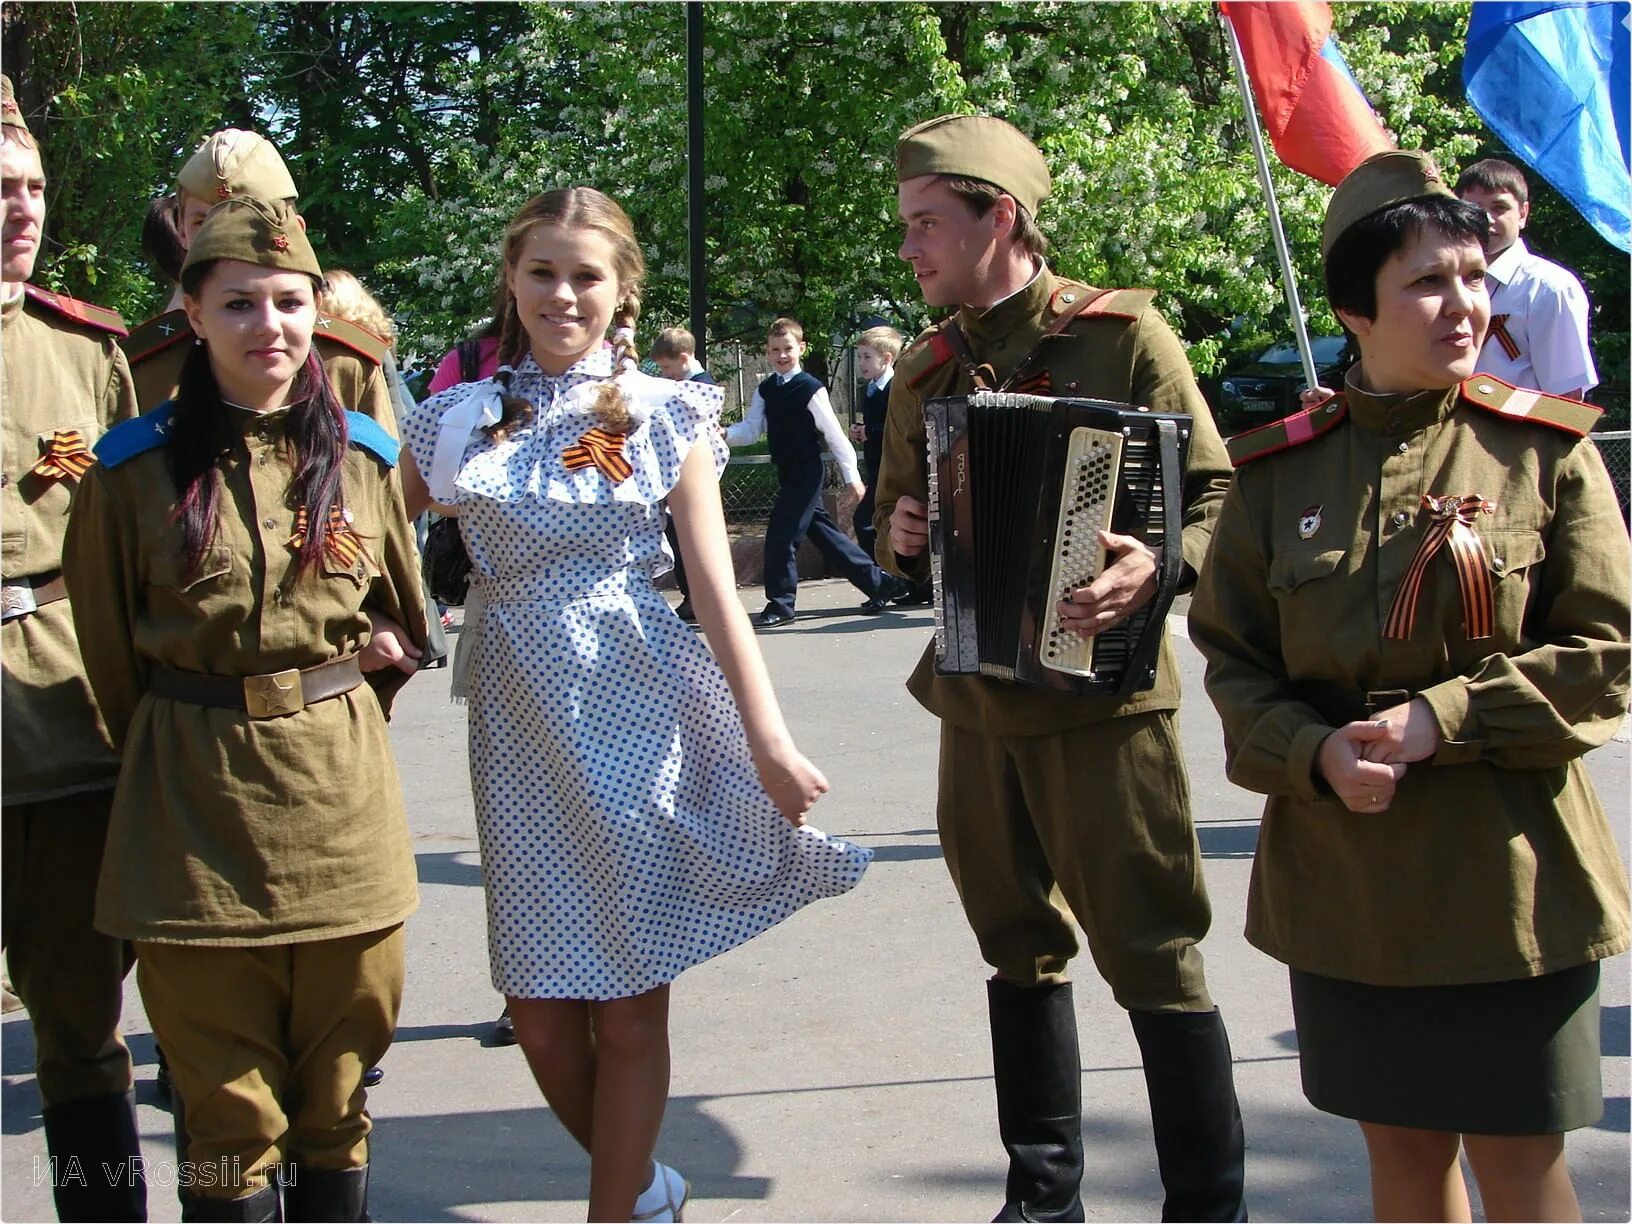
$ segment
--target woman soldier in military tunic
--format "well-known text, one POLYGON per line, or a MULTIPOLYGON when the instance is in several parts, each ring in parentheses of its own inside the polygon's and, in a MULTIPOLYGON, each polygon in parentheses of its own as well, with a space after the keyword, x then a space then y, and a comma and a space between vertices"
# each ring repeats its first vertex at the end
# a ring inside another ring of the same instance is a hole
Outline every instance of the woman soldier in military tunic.
POLYGON ((98 926, 137 943, 139 987, 184 1107, 187 1149, 180 1185, 184 1219, 275 1220, 280 1206, 276 1166, 286 1161, 285 1219, 365 1219, 369 1122, 361 1076, 391 1043, 403 984, 403 921, 417 904, 414 864, 384 710, 426 634, 415 550, 395 469, 397 444, 367 417, 341 410, 311 344, 321 269, 289 206, 242 198, 217 206, 192 241, 183 275, 187 311, 196 339, 176 399, 106 435, 74 511, 64 560, 91 683, 123 758, 98 897, 98 926))
POLYGON ((1237 470, 1189 616, 1190 635, 1208 659, 1207 687, 1223 718, 1230 778, 1268 796, 1248 901, 1247 938, 1289 966, 1304 1092, 1316 1108, 1358 1120, 1369 1150, 1377 1219, 1469 1220, 1470 1206, 1457 1155, 1465 1149, 1490 1220, 1581 1219, 1563 1155, 1563 1133, 1600 1117, 1598 961, 1628 948, 1627 882, 1609 826, 1580 758, 1612 736, 1627 709, 1629 604, 1627 535, 1603 462, 1586 434, 1598 410, 1471 374, 1489 320, 1482 212, 1455 199, 1421 153, 1391 152, 1367 160, 1336 189, 1322 239, 1328 297, 1361 352, 1342 396, 1231 441, 1237 470))

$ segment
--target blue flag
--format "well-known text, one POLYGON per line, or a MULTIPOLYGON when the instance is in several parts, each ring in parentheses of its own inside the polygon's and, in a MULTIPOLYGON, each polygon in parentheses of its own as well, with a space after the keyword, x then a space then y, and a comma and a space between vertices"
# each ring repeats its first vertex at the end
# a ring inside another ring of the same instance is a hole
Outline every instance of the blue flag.
POLYGON ((1475 111, 1507 146, 1567 198, 1605 239, 1622 250, 1632 251, 1632 178, 1629 155, 1629 84, 1632 80, 1630 5, 1624 0, 1480 0, 1472 5, 1463 70, 1466 94, 1475 111))

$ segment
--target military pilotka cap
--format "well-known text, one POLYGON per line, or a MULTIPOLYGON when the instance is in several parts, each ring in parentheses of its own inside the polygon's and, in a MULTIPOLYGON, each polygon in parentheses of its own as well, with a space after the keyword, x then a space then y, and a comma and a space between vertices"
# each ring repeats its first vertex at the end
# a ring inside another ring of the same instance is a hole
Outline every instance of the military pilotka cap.
POLYGON ((210 261, 233 260, 281 270, 322 277, 321 268, 292 204, 243 196, 212 207, 189 245, 183 271, 210 261))
POLYGON ((1436 164, 1426 154, 1416 151, 1390 151, 1373 155, 1348 174, 1337 187, 1329 203, 1323 224, 1321 248, 1324 257, 1343 233, 1362 219, 1395 204, 1432 196, 1456 198, 1454 192, 1446 186, 1436 164))
POLYGON ((29 130, 16 99, 10 76, 0 75, 0 126, 20 128, 26 134, 29 130))
POLYGON ((1038 206, 1050 193, 1051 175, 1041 152, 1022 132, 1002 119, 979 115, 946 115, 915 125, 901 134, 895 150, 898 181, 925 175, 939 175, 977 179, 994 185, 1011 195, 1035 219, 1038 206))
POLYGON ((270 142, 257 133, 230 128, 212 134, 203 142, 184 166, 178 178, 179 192, 213 203, 242 196, 273 200, 295 199, 298 192, 283 160, 270 142))

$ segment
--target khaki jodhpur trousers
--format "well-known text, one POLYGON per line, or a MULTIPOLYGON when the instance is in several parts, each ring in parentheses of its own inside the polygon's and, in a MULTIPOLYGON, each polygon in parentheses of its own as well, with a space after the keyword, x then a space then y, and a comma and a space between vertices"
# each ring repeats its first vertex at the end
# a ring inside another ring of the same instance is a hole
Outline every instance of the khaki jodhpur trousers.
POLYGON ((129 945, 96 931, 93 924, 96 892, 113 793, 112 788, 35 803, 8 805, 0 810, 3 914, 0 918, 0 943, 5 945, 10 975, 29 1012, 35 1040, 37 1080, 45 1107, 125 1093, 132 1087, 131 1058, 119 1031, 124 979, 131 963, 129 945))
POLYGON ((362 1075, 385 1055, 394 1034, 404 982, 404 933, 399 924, 362 935, 303 943, 240 947, 144 942, 137 944, 138 981, 155 1036, 164 1050, 183 1105, 190 1163, 210 1176, 194 1182, 194 1192, 203 1197, 235 1198, 262 1189, 282 1162, 335 1171, 367 1164, 370 1123, 362 1075))
POLYGON ((1189 805, 1188 785, 1173 712, 1160 711, 1118 718, 1058 734, 1031 736, 990 735, 941 724, 938 822, 943 854, 984 958, 1007 982, 1028 986, 1065 980, 1068 963, 1079 949, 1071 918, 1082 928, 1095 964, 1123 1008, 1144 1011, 1205 1011, 1211 1009, 1198 943, 1208 930, 1211 917, 1189 805))

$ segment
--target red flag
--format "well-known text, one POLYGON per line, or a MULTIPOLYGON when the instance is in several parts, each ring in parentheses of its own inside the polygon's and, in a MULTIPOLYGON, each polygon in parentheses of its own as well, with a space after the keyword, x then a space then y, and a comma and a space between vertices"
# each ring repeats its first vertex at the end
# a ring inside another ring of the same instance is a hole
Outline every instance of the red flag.
POLYGON ((1331 35, 1331 13, 1327 3, 1307 0, 1221 0, 1220 7, 1236 31, 1257 102, 1271 141, 1280 159, 1291 168, 1334 187, 1368 156, 1395 148, 1353 77, 1331 35))

